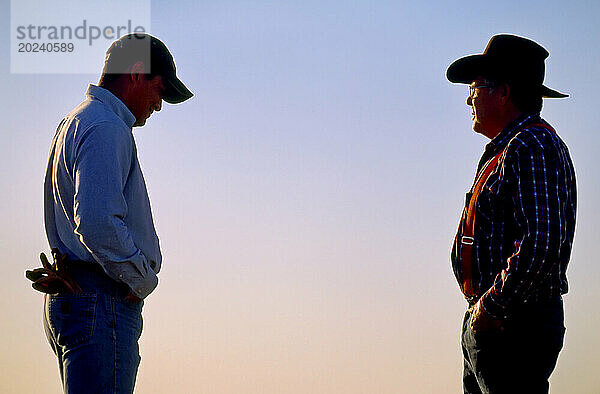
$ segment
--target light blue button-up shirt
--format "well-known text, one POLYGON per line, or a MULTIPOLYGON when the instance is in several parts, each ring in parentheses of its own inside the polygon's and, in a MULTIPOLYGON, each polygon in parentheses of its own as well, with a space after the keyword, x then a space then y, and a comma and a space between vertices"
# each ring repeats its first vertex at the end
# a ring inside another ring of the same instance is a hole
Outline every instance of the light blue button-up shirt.
POLYGON ((47 168, 44 188, 46 234, 51 248, 57 248, 72 259, 99 263, 107 274, 116 281, 127 284, 137 296, 145 298, 158 284, 157 274, 160 269, 162 259, 157 235, 154 227, 150 204, 145 183, 138 160, 136 145, 131 131, 136 118, 123 102, 106 89, 91 84, 86 93, 86 100, 77 107, 62 120, 54 137, 47 168))

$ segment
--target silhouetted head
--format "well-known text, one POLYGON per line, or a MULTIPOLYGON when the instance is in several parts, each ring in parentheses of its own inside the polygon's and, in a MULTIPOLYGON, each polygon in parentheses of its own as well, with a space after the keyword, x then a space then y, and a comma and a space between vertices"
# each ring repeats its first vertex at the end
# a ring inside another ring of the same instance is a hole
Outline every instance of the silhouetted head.
POLYGON ((193 94, 176 75, 176 69, 173 57, 165 45, 157 38, 146 34, 134 33, 122 37, 111 45, 106 54, 104 67, 99 85, 111 91, 124 102, 136 118, 135 126, 142 126, 153 112, 161 109, 163 100, 169 103, 180 103, 192 97, 193 94))
POLYGON ((467 104, 472 107, 473 123, 474 130, 491 138, 496 134, 514 118, 522 113, 536 113, 541 111, 544 97, 551 98, 563 98, 568 96, 547 87, 543 84, 545 73, 545 60, 549 54, 543 47, 529 39, 512 35, 503 34, 492 37, 483 53, 464 57, 457 60, 450 65, 447 71, 447 77, 450 82, 470 84, 467 104))

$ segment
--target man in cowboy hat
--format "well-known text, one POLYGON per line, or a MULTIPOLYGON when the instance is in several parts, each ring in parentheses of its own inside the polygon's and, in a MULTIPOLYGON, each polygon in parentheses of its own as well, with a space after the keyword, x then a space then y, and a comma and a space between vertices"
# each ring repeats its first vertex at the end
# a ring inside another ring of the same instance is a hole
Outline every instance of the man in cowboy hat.
POLYGON ((469 306, 464 318, 461 339, 464 361, 463 385, 465 393, 548 393, 548 379, 555 366, 564 338, 564 319, 562 297, 568 290, 566 275, 574 233, 576 212, 576 190, 574 170, 567 147, 553 128, 540 117, 543 97, 563 98, 567 96, 543 85, 547 50, 529 39, 511 35, 497 35, 492 37, 483 53, 458 59, 447 69, 447 77, 451 82, 469 84, 467 105, 471 107, 473 130, 490 139, 480 160, 475 181, 467 197, 452 251, 453 271, 469 306))
POLYGON ((153 112, 161 110, 163 100, 169 103, 181 103, 193 95, 177 76, 172 55, 161 41, 147 34, 130 34, 115 41, 107 51, 103 72, 99 84, 88 86, 85 100, 62 120, 52 142, 44 187, 45 219, 46 233, 56 263, 51 266, 45 256, 41 256, 44 267, 26 273, 35 289, 45 292, 44 324, 48 340, 58 359, 64 393, 132 393, 140 360, 138 342, 142 329, 142 301, 156 288, 162 259, 146 187, 138 159, 132 127, 144 125, 153 112))

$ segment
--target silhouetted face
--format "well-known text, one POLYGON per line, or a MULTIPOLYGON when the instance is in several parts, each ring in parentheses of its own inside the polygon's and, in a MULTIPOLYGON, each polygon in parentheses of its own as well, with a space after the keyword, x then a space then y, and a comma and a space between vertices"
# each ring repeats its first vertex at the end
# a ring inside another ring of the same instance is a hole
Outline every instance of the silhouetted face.
POLYGON ((135 126, 140 126, 144 125, 147 119, 151 116, 154 111, 160 111, 162 106, 162 99, 165 89, 162 76, 155 76, 149 79, 147 79, 144 75, 140 75, 139 78, 132 82, 132 98, 129 106, 131 111, 136 118, 135 126))
POLYGON ((486 131, 489 132, 493 130, 497 120, 497 109, 498 101, 496 96, 493 91, 492 87, 484 78, 477 78, 470 84, 470 94, 467 100, 467 105, 471 106, 471 110, 473 125, 473 131, 486 135, 486 131))

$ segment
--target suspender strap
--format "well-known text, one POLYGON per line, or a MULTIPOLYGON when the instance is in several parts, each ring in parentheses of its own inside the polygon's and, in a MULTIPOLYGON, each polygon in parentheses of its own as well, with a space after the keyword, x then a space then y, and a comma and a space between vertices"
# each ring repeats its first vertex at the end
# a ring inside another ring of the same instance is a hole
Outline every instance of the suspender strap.
POLYGON ((475 295, 472 278, 472 252, 474 240, 474 231, 475 217, 478 197, 483 187, 491 174, 495 169, 501 156, 506 150, 506 148, 499 152, 490 160, 486 164, 481 170, 472 189, 472 194, 466 212, 463 231, 463 235, 461 239, 462 246, 461 251, 463 274, 463 291, 465 295, 470 296, 475 295))
MULTIPOLYGON (((473 283, 472 260, 472 252, 474 241, 474 234, 476 210, 478 197, 491 174, 497 166, 500 159, 507 149, 508 145, 499 152, 490 160, 489 160, 479 172, 472 189, 472 194, 468 204, 464 218, 464 224, 462 236, 460 240, 462 245, 461 250, 462 269, 463 277, 462 289, 464 294, 469 297, 476 296, 477 293, 473 283)), ((555 132, 549 125, 542 123, 531 125, 527 127, 542 127, 555 132)))

